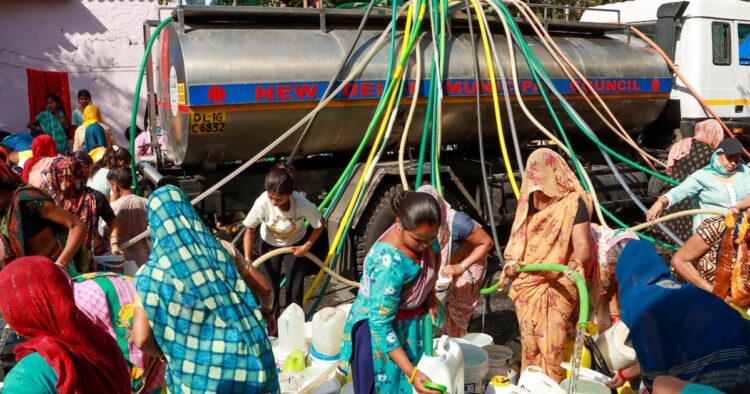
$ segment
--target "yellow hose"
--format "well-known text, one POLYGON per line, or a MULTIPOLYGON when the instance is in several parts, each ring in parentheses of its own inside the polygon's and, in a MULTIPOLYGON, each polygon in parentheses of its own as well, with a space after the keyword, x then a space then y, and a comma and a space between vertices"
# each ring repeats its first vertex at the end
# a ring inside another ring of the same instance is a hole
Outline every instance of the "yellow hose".
MULTIPOLYGON (((485 27, 483 11, 477 0, 471 0, 472 5, 476 12, 479 23, 480 31, 489 73, 491 85, 491 89, 497 130, 506 171, 513 191, 517 200, 520 196, 519 188, 516 182, 504 138, 499 103, 495 74, 494 65, 485 27)), ((481 89, 481 86, 477 86, 476 89, 481 89)))
MULTIPOLYGON (((352 214, 356 205, 356 201, 363 188, 368 171, 371 166, 377 152, 388 123, 388 116, 384 115, 380 128, 372 146, 370 153, 363 169, 362 174, 353 194, 345 213, 340 222, 342 224, 338 229, 325 260, 326 267, 329 266, 334 255, 338 245, 342 240, 344 231, 349 218, 352 214)), ((391 114, 394 103, 398 95, 397 93, 401 87, 401 75, 404 71, 404 66, 399 62, 392 76, 396 87, 391 91, 387 108, 384 114, 391 114)), ((324 276, 322 270, 316 276, 310 287, 303 298, 303 304, 307 302, 312 296, 316 288, 320 283, 324 276)), ((425 4, 422 2, 419 12, 418 18, 422 19, 425 12, 425 4)), ((413 15, 413 11, 414 3, 411 3, 408 15, 413 15)), ((403 46, 407 46, 408 37, 404 35, 403 46)), ((407 27, 412 22, 407 16, 407 27)))
MULTIPOLYGON (((522 96, 519 89, 513 89, 520 107, 529 120, 544 134, 551 140, 568 156, 573 160, 577 161, 578 159, 572 155, 563 142, 559 140, 556 136, 541 124, 528 109, 522 96)), ((515 52, 513 46, 510 29, 504 16, 497 6, 491 1, 490 5, 498 15, 502 24, 506 38, 509 53, 511 68, 511 74, 514 86, 520 86, 518 79, 518 73, 515 58, 515 52)), ((599 201, 593 184, 587 172, 582 171, 583 176, 589 188, 592 199, 594 210, 601 224, 607 227, 607 223, 601 210, 599 201)))
MULTIPOLYGON (((308 253, 304 256, 311 260, 329 275, 333 277, 336 280, 345 285, 357 288, 359 287, 359 283, 352 281, 341 276, 328 267, 316 256, 311 253, 308 253)), ((261 256, 252 262, 253 267, 257 268, 268 260, 274 257, 286 254, 291 254, 295 251, 293 247, 286 247, 275 249, 261 256)))

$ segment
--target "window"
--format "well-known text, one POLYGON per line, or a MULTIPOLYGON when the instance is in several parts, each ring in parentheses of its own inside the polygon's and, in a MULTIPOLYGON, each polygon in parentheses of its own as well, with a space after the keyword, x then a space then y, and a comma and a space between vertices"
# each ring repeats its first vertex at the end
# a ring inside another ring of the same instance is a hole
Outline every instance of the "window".
POLYGON ((746 24, 738 24, 738 43, 739 61, 740 65, 750 65, 750 25, 746 24))
POLYGON ((633 25, 651 39, 656 41, 656 26, 655 22, 651 22, 647 23, 637 23, 633 25))
POLYGON ((731 29, 729 23, 721 22, 712 22, 712 46, 713 64, 718 65, 731 65, 731 46, 730 33, 731 29))

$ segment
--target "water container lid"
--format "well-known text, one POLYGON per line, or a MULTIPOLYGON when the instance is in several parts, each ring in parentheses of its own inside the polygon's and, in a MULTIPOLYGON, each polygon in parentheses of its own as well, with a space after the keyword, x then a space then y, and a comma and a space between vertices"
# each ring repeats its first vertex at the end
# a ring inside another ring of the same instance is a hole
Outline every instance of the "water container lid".
POLYGON ((491 383, 493 386, 500 387, 505 387, 510 385, 510 382, 507 376, 497 375, 492 378, 491 383))

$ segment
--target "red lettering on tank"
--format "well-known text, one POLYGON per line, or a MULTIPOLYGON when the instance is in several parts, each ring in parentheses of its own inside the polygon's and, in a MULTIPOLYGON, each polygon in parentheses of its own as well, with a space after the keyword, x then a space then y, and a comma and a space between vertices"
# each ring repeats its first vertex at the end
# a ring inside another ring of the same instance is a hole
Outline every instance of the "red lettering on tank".
POLYGON ((351 97, 356 95, 358 91, 358 89, 356 85, 352 83, 347 83, 344 87, 342 91, 344 97, 351 97))
POLYGON ((651 90, 655 92, 659 90, 660 86, 660 81, 656 78, 651 81, 651 90))
POLYGON ((306 99, 306 98, 311 100, 315 98, 317 92, 318 84, 305 84, 300 85, 295 85, 294 87, 296 98, 302 100, 306 99))
POLYGON ((483 94, 487 95, 492 94, 492 85, 490 81, 481 81, 482 90, 482 94, 483 94))
POLYGON ((475 95, 477 91, 477 85, 475 81, 470 81, 472 82, 463 82, 463 94, 468 95, 475 95))
POLYGON ((371 82, 362 82, 360 86, 360 92, 361 96, 366 97, 373 97, 375 93, 374 84, 371 82))
POLYGON ((617 91, 617 81, 613 81, 609 80, 610 81, 606 81, 606 91, 617 91))
POLYGON ((524 81, 522 82, 521 83, 521 91, 528 94, 529 90, 535 90, 534 87, 534 83, 531 81, 524 81))
POLYGON ((383 95, 384 89, 384 82, 381 81, 377 83, 377 96, 379 97, 383 95))
POLYGON ((514 93, 515 91, 515 86, 512 80, 507 80, 506 83, 507 88, 509 93, 514 93))
POLYGON ((278 100, 288 101, 292 100, 292 89, 290 85, 277 85, 276 88, 276 93, 278 100))
POLYGON ((448 95, 454 96, 462 94, 461 93, 461 82, 459 81, 446 81, 445 84, 444 90, 447 96, 448 95))
POLYGON ((617 81, 617 91, 623 92, 628 90, 629 81, 623 80, 619 80, 621 81, 617 81))
MULTIPOLYGON (((413 97, 415 93, 416 85, 416 81, 407 81, 407 96, 409 96, 413 97)), ((379 92, 379 96, 382 96, 382 89, 380 89, 379 92)))
POLYGON ((273 100, 274 100, 274 94, 273 87, 269 86, 270 87, 256 86, 255 92, 256 100, 256 101, 273 100))
POLYGON ((641 90, 638 84, 637 80, 631 80, 632 88, 631 88, 633 92, 640 92, 641 90))

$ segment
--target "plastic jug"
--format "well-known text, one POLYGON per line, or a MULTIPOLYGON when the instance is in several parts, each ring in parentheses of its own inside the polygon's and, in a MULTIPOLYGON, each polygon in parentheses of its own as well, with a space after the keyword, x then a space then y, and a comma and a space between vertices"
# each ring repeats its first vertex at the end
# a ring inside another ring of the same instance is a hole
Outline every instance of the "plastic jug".
POLYGON ((636 354, 634 349, 625 343, 629 334, 629 328, 620 320, 596 339, 596 344, 600 351, 610 370, 613 371, 629 367, 636 363, 636 354))
POLYGON ((331 307, 326 307, 315 313, 312 319, 313 347, 314 353, 327 357, 338 357, 342 344, 343 330, 348 316, 341 310, 331 307))
POLYGON ((463 375, 463 356, 458 343, 447 336, 441 336, 433 357, 423 355, 416 367, 421 371, 433 382, 442 385, 446 387, 446 393, 458 394, 463 393, 464 386, 463 375))
POLYGON ((492 378, 489 383, 485 392, 485 394, 526 394, 520 388, 512 384, 507 376, 497 375, 492 378))
POLYGON ((519 380, 519 386, 521 389, 533 394, 541 393, 548 394, 560 394, 564 393, 557 382, 553 379, 547 376, 540 367, 534 366, 529 366, 523 371, 519 380))
POLYGON ((279 346, 283 351, 290 352, 296 349, 302 350, 303 352, 307 350, 307 344, 305 340, 305 336, 304 323, 305 323, 304 312, 301 307, 296 304, 292 303, 283 311, 278 320, 278 336, 279 346))

